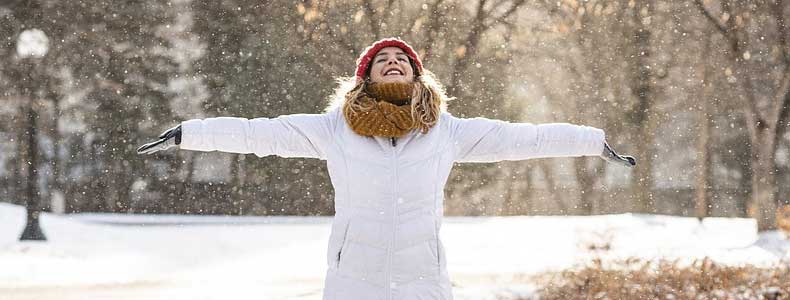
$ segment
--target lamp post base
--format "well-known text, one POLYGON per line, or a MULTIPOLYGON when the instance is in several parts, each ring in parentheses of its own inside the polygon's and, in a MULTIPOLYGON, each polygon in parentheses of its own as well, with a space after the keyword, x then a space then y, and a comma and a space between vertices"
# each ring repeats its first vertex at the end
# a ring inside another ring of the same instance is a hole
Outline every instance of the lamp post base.
POLYGON ((32 211, 28 210, 26 226, 24 230, 19 239, 21 241, 46 241, 46 237, 43 232, 40 226, 39 217, 39 211, 32 211))

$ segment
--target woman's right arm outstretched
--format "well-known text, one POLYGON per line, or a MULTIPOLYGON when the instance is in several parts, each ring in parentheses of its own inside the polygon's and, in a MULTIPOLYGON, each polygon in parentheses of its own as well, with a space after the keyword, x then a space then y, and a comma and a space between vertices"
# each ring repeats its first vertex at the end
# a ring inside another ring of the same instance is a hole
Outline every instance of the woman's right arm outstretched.
MULTIPOLYGON (((285 115, 274 118, 261 118, 251 119, 224 117, 184 121, 180 126, 180 149, 202 151, 218 151, 236 153, 252 153, 261 157, 271 155, 276 155, 284 157, 303 157, 325 159, 326 155, 325 151, 333 141, 332 137, 337 120, 337 110, 321 114, 303 114, 285 115)), ((168 144, 175 144, 176 136, 172 137, 172 142, 162 140, 165 134, 159 140, 142 146, 137 152, 142 153, 150 153, 166 149, 168 144)))

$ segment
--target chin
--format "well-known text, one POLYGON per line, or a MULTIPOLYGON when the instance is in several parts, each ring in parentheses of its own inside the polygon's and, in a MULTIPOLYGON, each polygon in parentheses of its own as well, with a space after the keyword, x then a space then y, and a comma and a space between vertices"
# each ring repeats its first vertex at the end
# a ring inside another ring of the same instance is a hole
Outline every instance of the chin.
POLYGON ((407 83, 409 82, 406 77, 402 77, 386 78, 387 77, 383 78, 378 82, 383 83, 407 83))

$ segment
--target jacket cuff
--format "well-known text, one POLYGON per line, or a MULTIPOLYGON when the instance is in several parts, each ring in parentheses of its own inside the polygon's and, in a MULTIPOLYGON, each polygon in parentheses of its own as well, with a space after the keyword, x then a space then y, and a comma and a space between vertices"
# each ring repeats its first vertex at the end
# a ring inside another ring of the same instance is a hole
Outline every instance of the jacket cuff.
POLYGON ((201 133, 202 131, 203 124, 202 120, 198 119, 192 119, 181 123, 182 131, 182 135, 180 147, 182 149, 189 150, 206 151, 210 151, 204 144, 201 133))
POLYGON ((601 129, 596 128, 592 127, 588 127, 589 131, 590 142, 589 146, 590 152, 586 155, 593 156, 599 156, 603 153, 605 146, 606 139, 605 132, 601 129))

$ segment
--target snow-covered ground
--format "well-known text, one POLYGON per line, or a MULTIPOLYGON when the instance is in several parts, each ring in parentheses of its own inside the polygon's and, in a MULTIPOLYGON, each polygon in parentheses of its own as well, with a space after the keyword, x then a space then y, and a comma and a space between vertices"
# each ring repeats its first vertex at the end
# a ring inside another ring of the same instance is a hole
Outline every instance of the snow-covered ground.
MULTIPOLYGON (((0 202, 0 299, 314 299, 320 299, 325 268, 325 253, 331 217, 258 217, 115 215, 108 214, 42 215, 42 225, 49 240, 45 242, 17 242, 24 223, 24 208, 0 202)), ((618 258, 665 258, 689 261, 707 256, 721 263, 769 265, 790 257, 790 243, 778 232, 757 233, 755 221, 748 219, 707 219, 702 224, 693 218, 625 214, 583 217, 446 217, 442 232, 456 300, 507 299, 509 295, 527 295, 536 289, 525 278, 542 272, 563 269, 587 262, 593 257, 618 258)))

